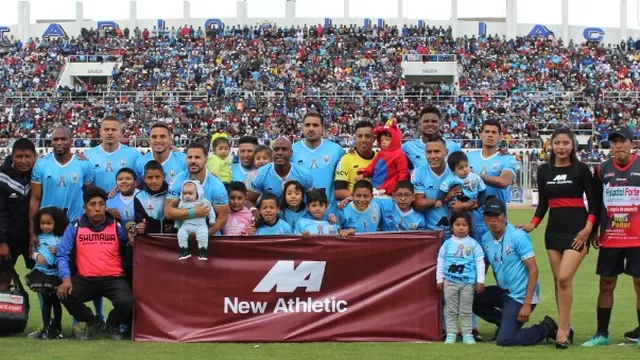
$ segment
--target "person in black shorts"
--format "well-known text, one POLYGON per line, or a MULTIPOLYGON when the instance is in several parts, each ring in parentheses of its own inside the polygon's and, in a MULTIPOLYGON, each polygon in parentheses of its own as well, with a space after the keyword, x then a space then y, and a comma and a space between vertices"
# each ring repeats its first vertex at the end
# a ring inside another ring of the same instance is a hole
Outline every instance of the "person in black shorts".
POLYGON ((554 278, 556 301, 559 315, 558 330, 556 337, 556 348, 566 349, 573 340, 573 331, 570 327, 570 314, 573 294, 572 281, 578 268, 588 252, 589 240, 596 217, 597 206, 592 181, 592 175, 588 166, 578 160, 576 155, 577 141, 571 130, 567 128, 559 128, 552 133, 550 162, 539 167, 537 173, 539 201, 535 214, 529 225, 518 226, 529 233, 538 226, 548 210, 549 214, 545 235, 545 243, 554 278), (582 197, 586 194, 588 205, 587 211, 582 197))
MULTIPOLYGON (((640 325, 640 230, 640 159, 631 151, 635 146, 633 140, 633 133, 627 126, 616 126, 608 137, 613 157, 597 166, 594 175, 594 192, 597 198, 598 218, 594 226, 594 235, 591 240, 595 248, 600 247, 597 265, 597 273, 600 277, 597 313, 597 331, 593 337, 582 345, 586 347, 609 345, 609 326, 618 276, 623 273, 632 276, 637 297, 636 304, 638 320, 640 325), (599 226, 600 230, 599 236, 595 234, 599 226)), ((633 330, 624 336, 633 335, 633 330)))

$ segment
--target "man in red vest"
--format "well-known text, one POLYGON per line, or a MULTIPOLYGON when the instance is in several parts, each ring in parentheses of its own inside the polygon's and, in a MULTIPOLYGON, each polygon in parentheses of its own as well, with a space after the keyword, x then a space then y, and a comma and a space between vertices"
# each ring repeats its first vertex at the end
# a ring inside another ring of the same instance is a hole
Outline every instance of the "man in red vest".
POLYGON ((84 303, 98 297, 107 297, 112 303, 114 308, 109 314, 107 325, 112 338, 118 340, 123 338, 119 324, 130 324, 132 315, 133 301, 132 291, 125 280, 121 254, 133 243, 134 233, 129 232, 114 219, 106 210, 107 193, 99 187, 90 187, 84 190, 83 198, 85 214, 78 220, 73 222, 67 227, 57 251, 56 260, 62 282, 58 289, 58 295, 69 313, 80 322, 87 322, 84 331, 74 331, 75 337, 80 340, 90 340, 102 329, 102 322, 84 303), (74 270, 72 275, 72 265, 74 270))

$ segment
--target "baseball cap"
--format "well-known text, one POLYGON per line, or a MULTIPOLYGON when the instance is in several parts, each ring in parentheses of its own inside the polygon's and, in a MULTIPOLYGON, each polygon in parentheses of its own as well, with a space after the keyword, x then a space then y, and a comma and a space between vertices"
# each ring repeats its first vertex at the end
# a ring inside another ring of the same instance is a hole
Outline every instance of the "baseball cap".
POLYGON ((632 140, 634 139, 633 132, 626 126, 616 126, 608 137, 608 140, 611 141, 615 136, 619 136, 623 138, 628 140, 632 140))
POLYGON ((506 206, 504 202, 499 199, 495 197, 491 197, 485 202, 483 214, 490 214, 499 215, 506 214, 506 206))

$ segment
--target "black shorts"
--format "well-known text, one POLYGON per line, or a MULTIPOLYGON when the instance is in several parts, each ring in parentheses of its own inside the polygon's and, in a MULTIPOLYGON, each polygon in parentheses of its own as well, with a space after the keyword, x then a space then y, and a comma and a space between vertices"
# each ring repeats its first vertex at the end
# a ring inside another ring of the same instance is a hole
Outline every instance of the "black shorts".
POLYGON ((632 248, 600 248, 597 263, 597 267, 596 274, 605 277, 615 277, 623 273, 636 278, 640 278, 640 247, 636 247, 632 248))

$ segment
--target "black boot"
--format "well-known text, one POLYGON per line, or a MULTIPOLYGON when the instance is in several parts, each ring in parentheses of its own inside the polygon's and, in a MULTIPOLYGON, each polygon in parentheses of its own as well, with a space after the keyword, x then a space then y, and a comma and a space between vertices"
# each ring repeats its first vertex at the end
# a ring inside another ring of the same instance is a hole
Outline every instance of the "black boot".
POLYGON ((547 316, 545 316, 543 320, 542 320, 540 324, 547 330, 547 338, 553 340, 554 342, 557 334, 558 328, 558 327, 557 323, 551 317, 547 316))

